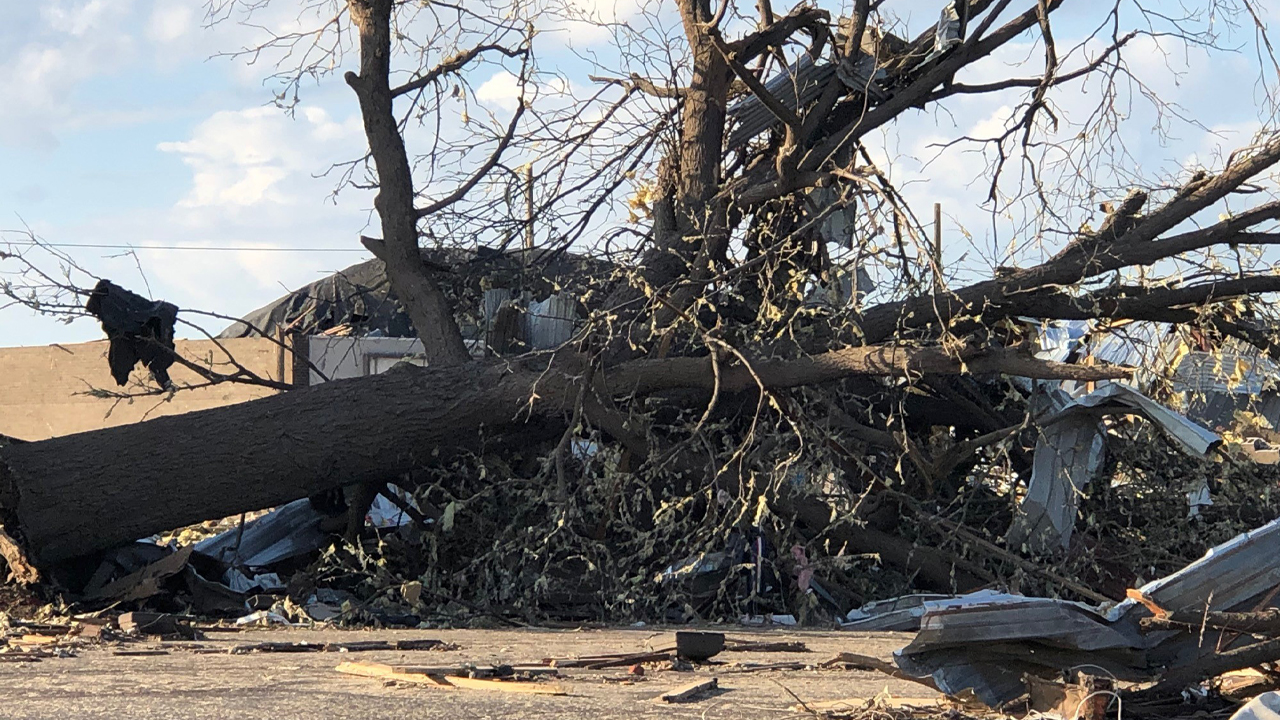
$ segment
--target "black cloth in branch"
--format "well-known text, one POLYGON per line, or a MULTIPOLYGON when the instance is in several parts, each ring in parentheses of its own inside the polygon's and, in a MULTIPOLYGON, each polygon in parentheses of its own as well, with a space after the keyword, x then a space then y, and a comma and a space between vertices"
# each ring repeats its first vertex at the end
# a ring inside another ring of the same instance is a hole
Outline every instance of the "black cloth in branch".
POLYGON ((98 282, 86 304, 86 310, 101 321, 102 327, 110 342, 108 360, 112 375, 118 385, 124 386, 134 366, 142 362, 162 388, 171 384, 167 370, 173 364, 175 352, 174 331, 178 310, 177 306, 164 301, 152 301, 103 279, 98 282))

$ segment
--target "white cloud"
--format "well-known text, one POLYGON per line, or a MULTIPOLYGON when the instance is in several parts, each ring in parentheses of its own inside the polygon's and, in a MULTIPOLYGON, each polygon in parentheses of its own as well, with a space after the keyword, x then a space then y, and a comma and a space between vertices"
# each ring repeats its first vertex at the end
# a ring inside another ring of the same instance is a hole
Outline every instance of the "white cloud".
POLYGON ((195 10, 192 6, 171 2, 166 3, 158 3, 153 10, 147 26, 147 34, 149 38, 156 42, 168 44, 186 36, 197 27, 195 10))
POLYGON ((180 155, 184 163, 193 169, 193 187, 179 205, 183 207, 248 207, 266 203, 294 204, 316 192, 315 186, 303 191, 293 182, 323 171, 329 163, 360 156, 362 139, 355 118, 346 123, 335 122, 323 109, 315 107, 302 108, 293 119, 273 107, 217 112, 198 126, 188 141, 159 143, 158 150, 180 155))
POLYGON ((649 3, 644 0, 563 0, 535 20, 537 29, 544 33, 556 33, 569 47, 585 47, 605 43, 613 37, 613 30, 607 25, 627 22, 637 17, 649 3))
POLYGON ((130 3, 91 0, 80 4, 58 3, 43 6, 38 17, 19 18, 25 32, 13 35, 16 42, 0 44, 0 123, 0 142, 13 146, 48 150, 58 146, 57 132, 78 113, 71 103, 73 92, 86 81, 120 67, 133 56, 134 41, 125 29, 130 3))
POLYGON ((521 92, 521 86, 517 76, 507 70, 500 70, 478 87, 475 92, 476 99, 483 104, 490 105, 506 110, 514 110, 517 106, 521 92))
POLYGON ((89 0, 81 3, 53 2, 42 7, 41 13, 48 24, 54 29, 77 37, 106 30, 105 26, 111 19, 112 15, 121 15, 128 11, 131 2, 127 0, 89 0))

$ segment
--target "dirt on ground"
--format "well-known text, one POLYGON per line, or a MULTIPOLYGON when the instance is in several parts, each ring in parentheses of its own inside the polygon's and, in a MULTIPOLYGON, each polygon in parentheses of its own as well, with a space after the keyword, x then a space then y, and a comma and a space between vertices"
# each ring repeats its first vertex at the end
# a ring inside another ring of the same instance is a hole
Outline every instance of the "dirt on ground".
POLYGON ((564 696, 525 695, 498 691, 395 684, 336 672, 335 667, 344 660, 405 665, 528 664, 547 658, 637 652, 673 646, 675 628, 356 631, 293 628, 211 633, 199 641, 155 642, 76 647, 70 657, 54 657, 35 662, 0 662, 0 718, 259 718, 266 720, 333 718, 404 720, 408 718, 514 718, 547 717, 601 720, 608 718, 781 718, 796 715, 793 705, 851 698, 870 698, 886 691, 897 697, 926 698, 934 693, 920 685, 874 672, 816 667, 840 651, 886 658, 910 639, 909 634, 763 630, 716 626, 730 638, 755 641, 802 641, 809 652, 725 652, 690 671, 673 670, 670 661, 648 664, 642 677, 631 675, 625 667, 600 670, 564 669, 556 682, 569 693, 564 696), (255 642, 335 642, 436 638, 457 645, 453 650, 226 654, 215 650, 255 642), (694 703, 672 705, 656 700, 662 693, 710 676, 718 679, 720 691, 694 703), (799 662, 805 669, 759 670, 752 666, 799 662), (121 651, 156 650, 166 654, 117 655, 121 651))

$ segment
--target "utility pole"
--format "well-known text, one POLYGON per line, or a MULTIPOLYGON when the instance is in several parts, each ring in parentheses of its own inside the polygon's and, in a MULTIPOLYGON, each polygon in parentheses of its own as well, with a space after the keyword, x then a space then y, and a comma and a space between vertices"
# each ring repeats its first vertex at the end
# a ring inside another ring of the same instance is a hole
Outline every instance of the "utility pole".
POLYGON ((942 231, 941 227, 942 217, 942 207, 940 203, 934 203, 934 232, 932 252, 934 288, 935 294, 940 294, 943 289, 942 260, 942 231))
POLYGON ((531 161, 525 167, 526 191, 526 222, 525 245, 526 251, 531 251, 534 247, 535 243, 534 226, 534 197, 533 164, 531 161))

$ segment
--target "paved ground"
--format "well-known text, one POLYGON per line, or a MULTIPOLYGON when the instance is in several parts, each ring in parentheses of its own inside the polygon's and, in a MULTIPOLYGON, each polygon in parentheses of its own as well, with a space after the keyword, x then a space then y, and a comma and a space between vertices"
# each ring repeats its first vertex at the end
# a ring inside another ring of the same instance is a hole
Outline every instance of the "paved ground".
POLYGON ((608 680, 626 678, 625 669, 594 671, 567 669, 559 682, 570 696, 528 696, 480 690, 455 690, 387 685, 376 679, 347 676, 333 670, 340 661, 353 660, 397 664, 520 664, 546 657, 631 652, 672 645, 674 628, 589 630, 480 630, 352 631, 285 629, 213 634, 197 644, 208 648, 260 641, 334 641, 439 638, 459 645, 454 651, 256 654, 249 655, 197 654, 189 643, 165 643, 165 656, 117 656, 112 646, 75 649, 75 657, 46 659, 37 663, 0 663, 0 718, 258 718, 269 720, 332 718, 407 720, 411 718, 515 718, 548 717, 602 720, 609 718, 779 718, 796 715, 788 710, 800 698, 808 702, 872 696, 886 690, 896 696, 925 697, 931 693, 924 687, 871 672, 815 669, 741 672, 741 664, 798 661, 815 665, 841 651, 886 657, 910 638, 907 634, 745 630, 721 627, 731 638, 804 641, 810 653, 725 653, 716 658, 721 664, 684 673, 649 665, 646 676, 630 685, 608 680), (654 702, 660 693, 710 675, 719 678, 721 694, 692 704, 674 706, 654 702))

